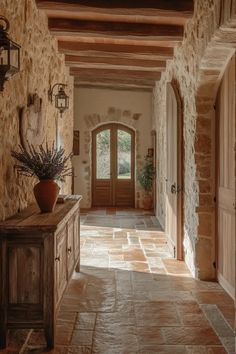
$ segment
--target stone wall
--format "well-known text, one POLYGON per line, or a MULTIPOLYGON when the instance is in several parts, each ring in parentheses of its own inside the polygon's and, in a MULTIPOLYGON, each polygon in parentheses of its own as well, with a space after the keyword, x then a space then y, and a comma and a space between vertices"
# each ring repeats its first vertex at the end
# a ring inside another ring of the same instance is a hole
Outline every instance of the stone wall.
POLYGON ((151 136, 152 92, 137 92, 102 89, 75 88, 75 130, 79 130, 80 134, 80 156, 73 156, 73 165, 75 170, 74 187, 75 194, 83 194, 83 199, 81 203, 81 207, 91 207, 92 199, 91 193, 92 175, 92 131, 100 125, 114 122, 126 125, 135 131, 135 174, 136 178, 135 189, 135 204, 137 208, 142 207, 142 195, 143 191, 137 181, 137 172, 144 162, 144 158, 148 151, 152 146, 151 136))
MULTIPOLYGON (((4 91, 0 95, 0 212, 0 219, 3 219, 23 208, 33 200, 32 191, 32 186, 37 181, 26 177, 18 176, 14 168, 14 162, 10 154, 11 149, 16 149, 20 141, 20 134, 21 126, 19 113, 24 112, 25 124, 32 128, 34 119, 40 128, 40 139, 35 135, 33 141, 46 141, 51 142, 56 139, 56 121, 58 121, 58 135, 61 146, 62 144, 68 154, 72 149, 73 117, 73 79, 69 76, 69 72, 64 63, 64 56, 58 53, 56 40, 50 34, 48 30, 47 19, 45 14, 37 10, 34 0, 1 0, 0 14, 6 17, 10 23, 10 29, 9 34, 11 39, 21 45, 21 68, 20 73, 16 74, 5 83, 4 91), (70 109, 65 112, 61 118, 56 108, 48 100, 48 90, 50 86, 57 82, 61 82, 67 84, 66 92, 70 98, 70 109), (42 108, 41 112, 38 116, 33 115, 33 108, 27 107, 28 99, 29 94, 36 94, 42 99, 42 108)), ((62 189, 63 193, 71 193, 71 179, 69 176, 62 189)))
POLYGON ((174 80, 178 85, 183 104, 183 115, 184 121, 183 125, 184 147, 184 246, 185 260, 191 270, 192 274, 203 279, 215 277, 215 270, 213 264, 215 260, 215 206, 214 202, 215 192, 214 186, 215 178, 214 134, 215 122, 215 115, 214 104, 218 86, 226 65, 234 53, 235 42, 232 35, 232 31, 227 34, 227 24, 230 28, 230 17, 235 11, 235 3, 230 0, 223 1, 213 0, 195 0, 194 16, 186 25, 183 43, 175 49, 174 59, 168 63, 166 70, 163 74, 154 91, 154 112, 153 127, 157 132, 157 149, 158 153, 157 170, 157 216, 164 227, 166 217, 165 192, 166 160, 166 83, 174 80), (224 23, 225 39, 218 27, 224 23))

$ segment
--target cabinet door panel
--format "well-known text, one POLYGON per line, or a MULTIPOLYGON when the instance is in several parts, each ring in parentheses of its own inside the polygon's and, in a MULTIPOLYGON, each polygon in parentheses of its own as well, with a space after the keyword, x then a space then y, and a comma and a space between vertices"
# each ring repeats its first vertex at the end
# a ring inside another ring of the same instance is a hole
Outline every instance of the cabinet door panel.
POLYGON ((18 245, 8 245, 8 266, 9 282, 8 303, 11 304, 17 303, 20 304, 37 304, 41 302, 42 284, 42 274, 43 274, 41 261, 40 248, 36 246, 18 245))
POLYGON ((79 229, 80 227, 80 223, 79 212, 77 212, 74 218, 74 247, 75 257, 75 261, 77 261, 77 258, 80 252, 80 233, 79 229))
POLYGON ((74 228, 73 217, 72 217, 67 226, 67 253, 68 271, 68 278, 69 278, 73 270, 74 266, 74 228))
POLYGON ((56 288, 57 298, 56 302, 58 302, 60 299, 66 287, 67 283, 67 231, 65 227, 62 232, 58 235, 57 236, 56 257, 55 261, 56 263, 56 284, 57 284, 56 288))

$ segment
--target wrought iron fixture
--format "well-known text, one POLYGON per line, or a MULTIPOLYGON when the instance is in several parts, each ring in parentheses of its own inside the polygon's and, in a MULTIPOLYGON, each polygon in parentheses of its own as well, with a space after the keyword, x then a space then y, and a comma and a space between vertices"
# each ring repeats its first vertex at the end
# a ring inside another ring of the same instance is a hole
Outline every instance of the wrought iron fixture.
POLYGON ((55 98, 55 107, 59 110, 61 117, 65 110, 69 108, 69 98, 66 94, 64 90, 64 88, 66 85, 61 83, 57 83, 50 87, 50 88, 48 92, 48 97, 50 102, 53 102, 53 95, 55 98), (53 91, 56 86, 58 86, 58 91, 55 95, 53 92, 53 91))
POLYGON ((4 17, 0 15, 0 91, 3 91, 4 84, 9 78, 20 70, 20 46, 9 38, 7 33, 10 27, 9 21, 4 17))

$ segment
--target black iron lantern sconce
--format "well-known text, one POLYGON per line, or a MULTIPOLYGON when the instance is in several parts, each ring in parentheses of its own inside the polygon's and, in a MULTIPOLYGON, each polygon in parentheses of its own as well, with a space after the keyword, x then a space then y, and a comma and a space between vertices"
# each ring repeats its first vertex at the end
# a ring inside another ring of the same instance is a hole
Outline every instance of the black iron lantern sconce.
POLYGON ((50 88, 48 92, 49 101, 52 102, 53 100, 53 95, 55 98, 55 107, 59 110, 61 117, 65 110, 69 108, 69 98, 66 94, 64 90, 65 84, 57 83, 50 87, 50 88), (58 86, 58 91, 55 95, 53 92, 53 91, 56 86, 58 86))
POLYGON ((10 27, 9 21, 4 17, 0 15, 0 91, 3 91, 4 84, 9 78, 20 70, 20 46, 9 38, 7 33, 10 27))

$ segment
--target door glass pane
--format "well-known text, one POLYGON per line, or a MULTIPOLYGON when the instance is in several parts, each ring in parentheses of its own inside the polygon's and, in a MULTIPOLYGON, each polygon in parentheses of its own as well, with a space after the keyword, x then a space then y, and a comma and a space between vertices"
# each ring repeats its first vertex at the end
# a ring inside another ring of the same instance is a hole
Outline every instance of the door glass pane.
POLYGON ((104 130, 102 131, 96 135, 96 178, 99 179, 110 179, 110 130, 104 130))
POLYGON ((120 179, 131 179, 131 134, 127 133, 127 132, 122 130, 118 130, 117 133, 117 164, 118 162, 117 171, 117 178, 120 179))

